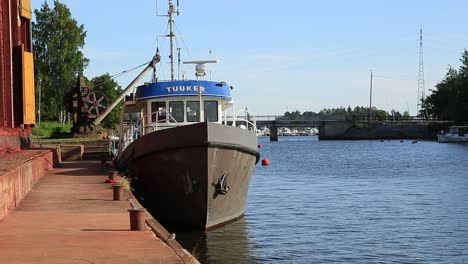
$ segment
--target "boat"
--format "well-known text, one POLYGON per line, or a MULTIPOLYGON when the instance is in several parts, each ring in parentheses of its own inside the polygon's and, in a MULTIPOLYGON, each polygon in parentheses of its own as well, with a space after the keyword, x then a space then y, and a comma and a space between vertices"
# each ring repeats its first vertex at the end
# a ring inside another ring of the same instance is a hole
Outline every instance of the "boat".
POLYGON ((307 127, 302 131, 301 130, 300 135, 305 136, 311 136, 316 135, 318 134, 318 130, 317 128, 313 128, 307 127))
POLYGON ((279 134, 282 136, 291 136, 293 135, 290 129, 286 127, 284 128, 280 128, 280 130, 279 134))
POLYGON ((151 63, 154 69, 152 81, 136 87, 136 93, 127 96, 121 111, 119 146, 117 166, 130 179, 133 193, 146 209, 164 226, 170 231, 189 230, 210 230, 241 218, 244 214, 246 198, 254 168, 259 159, 257 132, 255 116, 246 109, 235 112, 231 92, 233 87, 223 81, 205 80, 205 64, 216 63, 216 60, 186 61, 182 63, 195 65, 195 80, 179 79, 174 76, 173 25, 173 15, 179 12, 169 0, 169 17, 170 41, 171 79, 163 82, 157 78, 155 70, 160 59, 159 50, 151 63), (228 120, 228 113, 233 119, 228 120))
POLYGON ((468 126, 450 126, 448 131, 447 132, 443 131, 442 130, 440 134, 438 134, 438 142, 443 143, 453 143, 464 142, 468 142, 468 126))
POLYGON ((265 126, 263 128, 259 129, 257 129, 257 136, 269 136, 270 132, 269 128, 265 126))

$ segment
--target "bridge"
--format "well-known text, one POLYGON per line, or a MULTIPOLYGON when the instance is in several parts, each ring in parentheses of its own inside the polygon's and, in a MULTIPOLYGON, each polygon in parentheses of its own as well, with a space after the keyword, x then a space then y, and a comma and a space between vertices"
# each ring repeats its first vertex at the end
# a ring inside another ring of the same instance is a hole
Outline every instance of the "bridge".
MULTIPOLYGON (((325 115, 323 116, 319 115, 307 117, 307 119, 295 120, 288 120, 287 117, 276 115, 259 115, 257 116, 245 116, 244 119, 254 121, 255 119, 257 128, 269 127, 270 133, 270 141, 278 141, 278 128, 283 127, 294 128, 317 127, 319 128, 319 130, 328 124, 336 123, 371 122, 383 122, 390 123, 394 122, 405 123, 411 123, 432 122, 437 120, 435 120, 417 116, 400 116, 374 117, 362 116, 331 115, 325 115)), ((230 116, 227 117, 228 124, 232 122, 233 118, 230 116)))

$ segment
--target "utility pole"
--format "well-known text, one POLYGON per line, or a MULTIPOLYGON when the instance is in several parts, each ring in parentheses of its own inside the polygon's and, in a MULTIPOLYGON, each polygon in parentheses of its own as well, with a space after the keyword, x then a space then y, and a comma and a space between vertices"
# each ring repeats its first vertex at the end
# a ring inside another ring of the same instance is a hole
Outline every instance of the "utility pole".
POLYGON ((373 74, 371 69, 370 74, 370 95, 369 112, 369 122, 371 121, 372 113, 372 94, 373 78, 373 74))
POLYGON ((420 29, 420 37, 419 58, 419 68, 418 79, 417 100, 417 110, 416 115, 419 116, 419 112, 422 107, 421 102, 425 97, 425 89, 424 72, 423 51, 423 47, 422 26, 420 29))

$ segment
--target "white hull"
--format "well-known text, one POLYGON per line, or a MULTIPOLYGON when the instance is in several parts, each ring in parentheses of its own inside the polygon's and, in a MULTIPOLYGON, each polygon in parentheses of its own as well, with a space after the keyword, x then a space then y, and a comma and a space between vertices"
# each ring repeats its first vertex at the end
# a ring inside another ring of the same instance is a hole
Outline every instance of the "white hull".
POLYGON ((465 136, 451 135, 438 135, 438 142, 443 143, 455 143, 464 142, 468 142, 468 135, 465 134, 465 136))

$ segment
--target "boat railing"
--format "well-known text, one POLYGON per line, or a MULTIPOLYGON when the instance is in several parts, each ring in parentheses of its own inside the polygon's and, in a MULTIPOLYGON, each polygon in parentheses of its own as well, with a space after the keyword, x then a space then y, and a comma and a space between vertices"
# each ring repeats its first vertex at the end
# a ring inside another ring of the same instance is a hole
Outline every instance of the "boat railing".
POLYGON ((245 124, 247 130, 252 130, 255 134, 257 130, 256 121, 256 119, 254 114, 246 109, 240 109, 233 118, 232 125, 234 127, 238 125, 241 126, 245 124))
POLYGON ((135 127, 135 123, 131 122, 129 125, 121 126, 121 127, 123 130, 119 138, 119 155, 125 150, 127 146, 133 142, 136 138, 137 134, 136 132, 137 130, 135 127))
POLYGON ((180 126, 180 123, 165 109, 160 109, 162 110, 155 111, 141 117, 139 121, 144 120, 149 117, 150 118, 154 115, 156 116, 156 120, 144 125, 144 131, 140 131, 146 133, 144 134, 150 133, 146 131, 146 130, 150 128, 153 130, 150 132, 157 131, 159 126, 160 127, 164 125, 162 124, 166 124, 168 120, 169 121, 174 125, 169 126, 171 127, 176 126, 180 126), (161 114, 165 114, 166 118, 159 119, 160 115, 161 114))
POLYGON ((122 153, 125 148, 129 145, 135 140, 139 138, 144 134, 150 133, 158 130, 158 126, 162 126, 162 123, 166 123, 167 120, 172 121, 175 126, 180 126, 176 119, 165 109, 160 109, 162 110, 155 111, 149 114, 143 116, 135 120, 130 121, 129 124, 122 126, 123 133, 119 141, 119 153, 122 153), (156 120, 152 122, 148 123, 144 122, 149 116, 150 119, 152 115, 156 115, 156 120), (160 114, 165 113, 166 118, 162 119, 159 119, 160 114), (150 127, 152 131, 147 131, 150 127), (139 125, 143 123, 143 126, 139 125))

